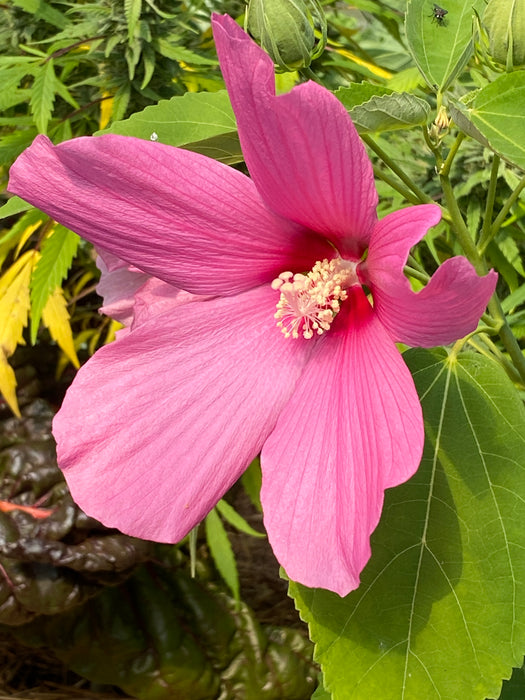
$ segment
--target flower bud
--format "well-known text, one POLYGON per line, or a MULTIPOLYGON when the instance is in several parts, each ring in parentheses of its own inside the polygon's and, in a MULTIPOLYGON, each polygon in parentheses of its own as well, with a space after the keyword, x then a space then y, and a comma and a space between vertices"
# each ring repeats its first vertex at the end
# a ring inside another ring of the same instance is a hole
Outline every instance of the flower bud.
POLYGON ((271 57, 278 69, 282 71, 294 71, 310 65, 311 61, 320 55, 326 43, 326 18, 318 0, 250 0, 246 14, 246 29, 271 57), (316 39, 315 28, 320 29, 321 39, 316 39))
POLYGON ((488 34, 490 51, 493 59, 497 62, 504 65, 505 69, 509 72, 525 64, 525 2, 521 0, 490 0, 483 15, 483 23, 488 34))

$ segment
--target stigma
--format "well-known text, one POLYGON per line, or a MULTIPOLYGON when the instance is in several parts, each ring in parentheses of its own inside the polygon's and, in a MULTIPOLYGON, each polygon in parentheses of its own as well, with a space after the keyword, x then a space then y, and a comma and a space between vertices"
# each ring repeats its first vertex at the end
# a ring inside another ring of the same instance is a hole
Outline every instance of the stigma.
POLYGON ((329 330, 340 309, 341 305, 348 297, 348 288, 359 283, 356 270, 357 261, 351 261, 336 257, 331 260, 325 259, 316 263, 310 272, 304 274, 287 271, 280 274, 272 283, 272 288, 281 293, 274 316, 277 320, 277 325, 286 337, 298 338, 301 334, 306 340, 329 330))

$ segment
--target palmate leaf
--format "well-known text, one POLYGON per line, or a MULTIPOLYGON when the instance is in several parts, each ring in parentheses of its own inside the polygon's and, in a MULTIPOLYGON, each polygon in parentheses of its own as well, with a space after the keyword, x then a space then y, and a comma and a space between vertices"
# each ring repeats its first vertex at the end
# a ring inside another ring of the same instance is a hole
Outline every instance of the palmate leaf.
POLYGON ((388 91, 367 97, 361 102, 355 103, 356 97, 351 86, 338 89, 335 94, 347 108, 359 133, 377 132, 411 128, 418 125, 426 124, 430 110, 429 105, 423 100, 407 93, 394 93, 388 91))
POLYGON ((65 277, 70 267, 79 245, 80 239, 77 234, 59 224, 55 224, 52 234, 47 238, 42 247, 41 256, 34 271, 31 281, 31 342, 35 344, 42 312, 49 297, 61 283, 65 277))
MULTIPOLYGON (((428 0, 408 0, 406 18, 406 34, 410 51, 417 65, 429 86, 442 92, 448 87, 465 66, 473 52, 473 27, 472 23, 473 11, 482 12, 485 6, 484 0, 443 0, 443 9, 447 10, 444 20, 439 22, 435 19, 433 11, 434 2, 428 0)), ((436 4, 440 6, 440 1, 436 4)))
POLYGON ((238 573, 235 558, 228 535, 215 508, 205 517, 205 530, 207 543, 219 573, 227 584, 236 600, 240 600, 240 587, 238 573))
POLYGON ((37 128, 40 133, 46 133, 47 129, 47 125, 51 117, 55 96, 57 79, 54 70, 54 64, 52 59, 49 59, 44 62, 39 71, 35 73, 35 77, 31 93, 31 97, 30 104, 37 128))
POLYGON ((80 365, 75 349, 71 327, 69 321, 70 317, 67 308, 67 304, 62 289, 58 286, 49 296, 45 305, 42 311, 42 319, 44 324, 48 329, 52 338, 58 345, 74 366, 78 369, 80 365))
POLYGON ((309 623, 318 661, 322 664, 325 685, 335 700, 421 700, 456 699, 481 700, 498 697, 503 679, 510 677, 513 666, 521 666, 525 649, 525 410, 514 387, 500 367, 482 356, 466 353, 451 359, 443 349, 410 351, 404 354, 413 374, 423 406, 427 439, 424 456, 419 472, 406 484, 387 491, 382 520, 372 538, 372 558, 364 571, 360 587, 344 599, 322 589, 309 589, 293 583, 289 587, 303 618, 309 623))
POLYGON ((14 351, 22 339, 23 330, 27 324, 30 303, 29 292, 29 284, 32 270, 38 253, 32 250, 25 253, 6 271, 0 280, 0 391, 8 404, 16 415, 20 416, 15 390, 17 385, 14 373, 8 364, 7 359, 14 351))
POLYGON ((243 157, 237 135, 237 129, 228 94, 224 90, 213 93, 187 93, 183 96, 160 101, 157 105, 148 106, 141 112, 133 114, 129 119, 115 122, 103 133, 113 133, 138 137, 155 141, 196 151, 230 164, 241 161, 243 157))

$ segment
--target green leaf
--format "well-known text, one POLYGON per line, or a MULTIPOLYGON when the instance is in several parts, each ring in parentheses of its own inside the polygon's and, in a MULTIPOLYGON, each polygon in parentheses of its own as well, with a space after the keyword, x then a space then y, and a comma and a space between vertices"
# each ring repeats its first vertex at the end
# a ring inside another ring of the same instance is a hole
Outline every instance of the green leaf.
POLYGON ((209 66, 218 65, 217 59, 202 56, 184 47, 185 46, 174 45, 165 39, 160 38, 154 42, 154 48, 162 55, 171 60, 196 65, 209 66))
POLYGON ((321 679, 317 688, 312 696, 311 700, 332 700, 332 694, 326 690, 321 679))
POLYGON ((10 198, 0 209, 0 220, 26 211, 30 209, 32 205, 29 204, 19 197, 15 195, 10 198))
POLYGON ((240 601, 240 592, 238 572, 235 559, 229 538, 217 512, 215 508, 205 517, 205 527, 207 543, 218 571, 232 592, 235 599, 240 601))
POLYGON ((468 112, 469 117, 473 124, 493 150, 507 160, 525 170, 525 144, 523 137, 525 130, 525 71, 516 71, 512 73, 501 75, 492 83, 478 91, 468 112))
POLYGON ((141 15, 142 7, 142 0, 124 0, 124 8, 128 31, 128 42, 131 43, 135 36, 136 27, 141 15))
POLYGON ((244 518, 225 500, 221 499, 217 504, 216 507, 221 516, 231 525, 240 531, 251 536, 259 538, 264 538, 266 534, 259 532, 250 526, 244 518))
POLYGON ((372 97, 392 94, 392 90, 386 87, 364 82, 359 83, 352 83, 347 86, 338 88, 334 93, 339 100, 343 103, 345 107, 349 110, 370 100, 372 97))
POLYGON ((40 133, 46 133, 48 123, 52 113, 55 96, 55 91, 57 80, 54 70, 54 64, 52 59, 48 59, 41 67, 40 70, 36 73, 31 94, 31 111, 34 117, 37 128, 40 133))
POLYGON ((382 521, 372 537, 372 558, 362 574, 360 587, 345 598, 320 589, 310 589, 292 583, 289 587, 303 618, 308 622, 327 688, 336 700, 365 700, 378 697, 382 700, 464 698, 475 700, 498 697, 503 679, 510 677, 512 666, 521 666, 525 647, 525 548, 522 543, 525 513, 525 409, 515 389, 500 366, 482 356, 467 352, 454 359, 442 350, 410 350, 404 355, 412 372, 422 402, 427 438, 422 464, 414 477, 407 483, 386 492, 382 521))
POLYGON ((309 698, 315 686, 317 671, 311 662, 311 645, 298 630, 280 628, 263 629, 247 606, 232 600, 214 586, 190 579, 183 570, 149 563, 118 588, 110 586, 87 604, 59 616, 44 615, 32 623, 8 630, 25 644, 49 648, 74 671, 96 683, 117 685, 134 698, 141 700, 235 700, 296 700, 309 698))
POLYGON ((133 114, 129 119, 114 122, 106 131, 97 133, 114 133, 152 140, 197 151, 229 163, 242 161, 242 154, 238 140, 236 122, 226 90, 213 93, 186 93, 183 97, 177 96, 167 101, 163 100, 156 105, 146 107, 143 111, 133 114))
POLYGON ((78 235, 61 225, 56 223, 53 233, 47 238, 42 247, 41 256, 32 275, 31 284, 31 343, 35 343, 43 310, 49 297, 56 287, 60 286, 70 267, 77 250, 80 240, 78 235))
POLYGON ((42 19, 55 26, 61 29, 65 28, 68 23, 68 21, 64 15, 49 3, 44 0, 12 0, 14 5, 15 5, 27 12, 34 15, 36 19, 42 19))
POLYGON ((407 93, 395 93, 375 95, 363 103, 352 106, 356 96, 350 88, 340 88, 335 94, 347 108, 357 129, 361 133, 388 131, 410 128, 427 123, 430 110, 429 105, 423 100, 407 93))
POLYGON ((37 134, 37 130, 34 128, 20 129, 0 137, 0 166, 10 166, 20 153, 28 147, 32 142, 37 134))
POLYGON ((433 11, 433 3, 426 0, 408 0, 406 16, 406 32, 409 49, 419 69, 430 87, 443 92, 463 69, 473 52, 473 28, 472 23, 473 11, 482 12, 485 6, 484 0, 443 0, 447 14, 442 22, 436 21, 433 11))

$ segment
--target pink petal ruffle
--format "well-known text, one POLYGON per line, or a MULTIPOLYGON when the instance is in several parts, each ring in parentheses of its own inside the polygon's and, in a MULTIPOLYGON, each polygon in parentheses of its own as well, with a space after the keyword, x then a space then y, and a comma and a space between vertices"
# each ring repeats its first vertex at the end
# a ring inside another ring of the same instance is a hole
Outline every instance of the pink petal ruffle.
POLYGON ((395 340, 414 346, 429 347, 448 344, 475 330, 497 283, 497 275, 493 270, 484 277, 479 277, 470 263, 463 257, 450 258, 440 266, 424 289, 414 294, 409 283, 403 272, 410 248, 423 238, 428 229, 439 221, 440 215, 438 207, 434 205, 421 205, 400 210, 388 215, 378 223, 372 236, 368 257, 364 267, 367 283, 373 288, 374 308, 383 325, 388 328, 395 340))

